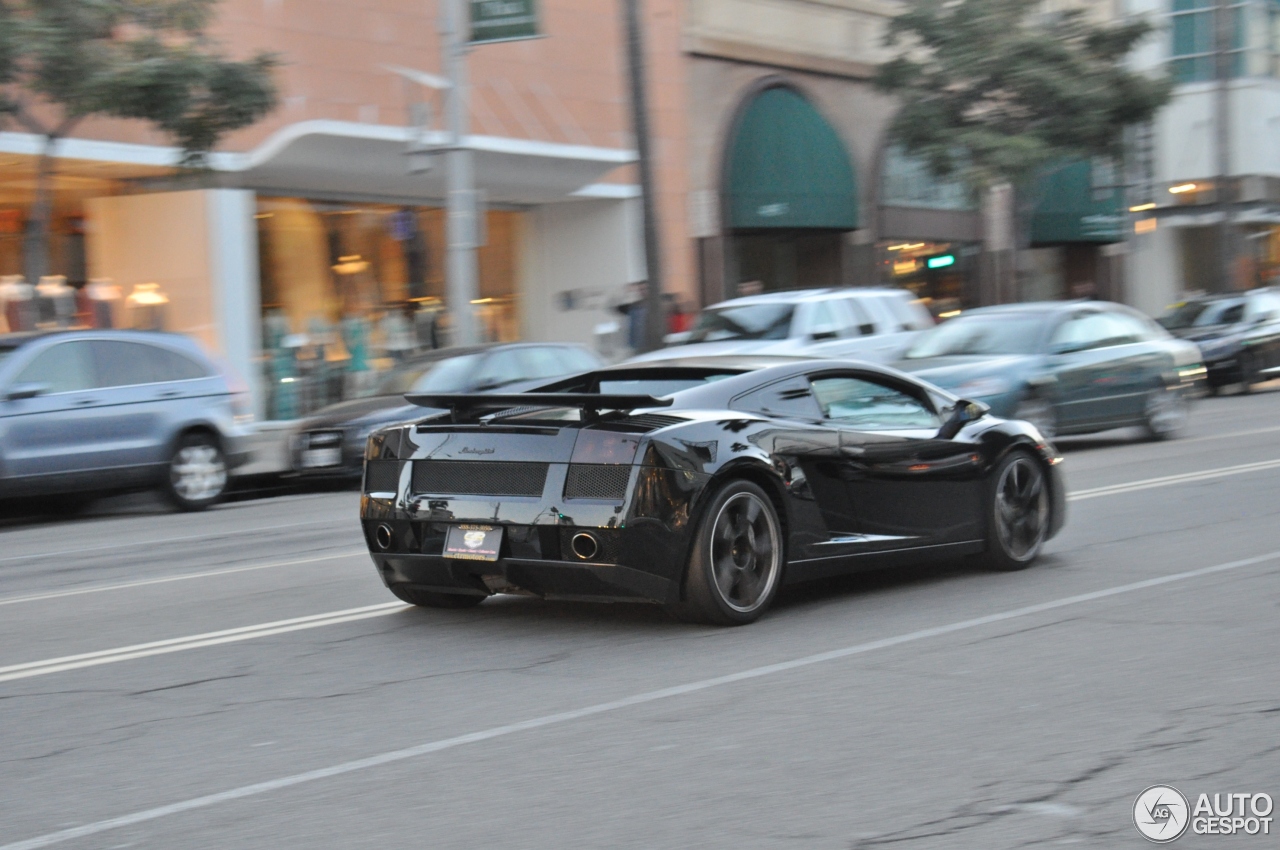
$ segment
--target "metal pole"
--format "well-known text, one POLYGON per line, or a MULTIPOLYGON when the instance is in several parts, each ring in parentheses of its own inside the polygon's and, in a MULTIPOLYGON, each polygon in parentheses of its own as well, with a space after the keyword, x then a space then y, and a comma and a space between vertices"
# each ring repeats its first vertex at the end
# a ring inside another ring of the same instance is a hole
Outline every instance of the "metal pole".
POLYGON ((1221 216, 1218 226, 1218 241, 1219 279, 1215 291, 1226 291, 1233 288, 1235 257, 1234 230, 1232 220, 1232 207, 1228 192, 1230 177, 1230 82, 1232 59, 1231 51, 1232 43, 1231 8, 1234 0, 1216 0, 1214 12, 1215 122, 1216 169, 1215 198, 1221 216))
POLYGON ((444 63, 450 86, 447 93, 447 117, 450 140, 447 155, 446 241, 447 245, 446 282, 452 326, 452 342, 456 345, 472 345, 480 342, 470 303, 478 298, 476 248, 477 243, 476 208, 472 152, 464 147, 468 132, 468 88, 466 59, 470 38, 466 0, 441 0, 444 7, 443 43, 444 63))
POLYGON ((653 350, 662 347, 665 326, 662 302, 663 281, 658 226, 654 201, 654 186, 648 118, 644 56, 639 5, 640 0, 623 0, 628 57, 630 94, 633 128, 636 141, 641 188, 647 284, 645 303, 645 337, 643 350, 653 350))

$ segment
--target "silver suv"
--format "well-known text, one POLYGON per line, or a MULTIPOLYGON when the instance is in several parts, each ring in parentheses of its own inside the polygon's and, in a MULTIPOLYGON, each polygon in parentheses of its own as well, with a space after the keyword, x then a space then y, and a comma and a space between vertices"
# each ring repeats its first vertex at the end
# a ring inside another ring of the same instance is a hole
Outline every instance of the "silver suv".
POLYGON ((217 502, 226 490, 229 471, 247 459, 245 423, 250 416, 246 395, 234 392, 226 376, 186 336, 120 331, 70 331, 23 335, 0 335, 0 498, 62 494, 90 494, 157 488, 180 510, 201 510, 217 502))
POLYGON ((845 288, 774 292, 733 299, 704 308, 691 331, 667 337, 672 346, 632 358, 632 362, 658 360, 693 356, 748 354, 791 355, 855 359, 884 363, 895 360, 911 343, 919 332, 935 325, 929 311, 907 290, 888 288, 845 288))

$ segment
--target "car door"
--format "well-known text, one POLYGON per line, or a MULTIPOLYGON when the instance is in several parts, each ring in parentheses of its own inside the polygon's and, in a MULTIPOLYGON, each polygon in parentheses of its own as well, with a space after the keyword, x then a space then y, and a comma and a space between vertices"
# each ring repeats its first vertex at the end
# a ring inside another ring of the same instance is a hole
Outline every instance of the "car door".
POLYGON ((1280 296, 1270 292, 1258 292, 1251 301, 1245 319, 1249 328, 1245 333, 1242 340, 1244 346, 1256 360, 1256 366, 1265 378, 1273 378, 1280 374, 1280 296))
POLYGON ((1115 329, 1105 315, 1094 309, 1073 314, 1055 330, 1051 337, 1049 367, 1054 379, 1058 431, 1092 427, 1118 418, 1116 398, 1126 382, 1107 340, 1115 329))
POLYGON ((936 437, 943 420, 924 391, 875 373, 854 373, 817 375, 811 385, 826 422, 839 432, 841 476, 855 516, 855 534, 844 542, 853 552, 908 548, 974 540, 981 537, 980 511, 981 459, 973 444, 936 437))
POLYGON ((9 486, 25 491, 52 489, 86 482, 86 477, 104 466, 104 457, 99 439, 104 395, 97 387, 91 348, 88 341, 73 340, 57 343, 40 351, 18 371, 12 386, 27 385, 42 388, 33 397, 4 400, 7 425, 5 439, 6 476, 10 479, 9 486))

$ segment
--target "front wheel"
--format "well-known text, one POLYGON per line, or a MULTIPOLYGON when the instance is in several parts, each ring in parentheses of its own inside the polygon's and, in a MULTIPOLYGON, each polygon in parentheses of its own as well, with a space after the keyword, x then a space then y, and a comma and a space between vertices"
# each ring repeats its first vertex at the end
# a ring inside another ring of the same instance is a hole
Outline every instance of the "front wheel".
POLYGON ((1036 460, 1024 451, 1016 451, 1005 457, 995 471, 987 502, 988 534, 986 560, 995 570, 1012 571, 1026 568, 1038 557, 1047 536, 1050 510, 1048 482, 1044 470, 1036 460))
POLYGON ((1151 391, 1146 400, 1144 414, 1145 426, 1151 439, 1156 440, 1166 440, 1179 436, 1186 426, 1189 416, 1189 404, 1182 391, 1163 388, 1151 391))
POLYGON ((1055 436, 1057 423, 1055 408, 1049 400, 1037 395, 1028 395, 1017 404, 1012 418, 1028 422, 1034 426, 1045 439, 1051 439, 1055 436))
POLYGON ((228 475, 226 460, 216 439, 208 434, 196 433, 186 435, 181 438, 170 459, 164 486, 164 494, 173 505, 182 511, 199 511, 204 510, 221 500, 227 489, 228 475))
POLYGON ((682 620, 718 625, 744 625, 755 621, 767 610, 777 592, 782 570, 784 549, 780 522, 770 499, 760 487, 748 481, 736 480, 724 484, 715 494, 697 527, 684 582, 684 601, 670 610, 682 620))

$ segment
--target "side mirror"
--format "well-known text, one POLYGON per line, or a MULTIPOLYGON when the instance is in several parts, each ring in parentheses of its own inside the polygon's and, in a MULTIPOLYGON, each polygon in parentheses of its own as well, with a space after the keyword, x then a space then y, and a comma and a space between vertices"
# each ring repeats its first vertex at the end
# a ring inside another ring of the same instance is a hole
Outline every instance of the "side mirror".
POLYGON ((990 410, 989 406, 980 402, 971 401, 962 399, 956 403, 950 415, 941 427, 937 435, 937 439, 952 439, 967 425, 984 417, 990 410))
POLYGON ((33 398, 47 393, 50 389, 49 385, 42 383, 28 382, 13 384, 7 391, 5 395, 6 399, 13 401, 33 398))
POLYGON ((871 323, 864 323, 859 325, 859 333, 864 336, 875 335, 875 326, 871 323))

